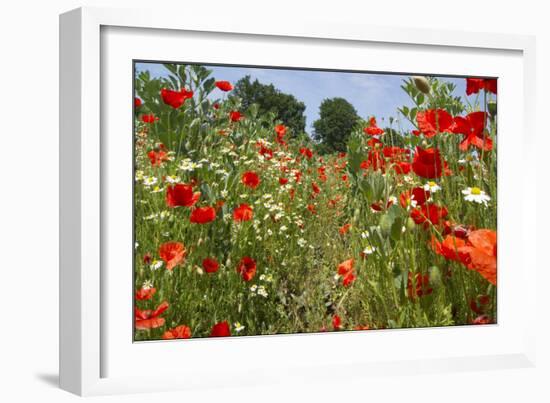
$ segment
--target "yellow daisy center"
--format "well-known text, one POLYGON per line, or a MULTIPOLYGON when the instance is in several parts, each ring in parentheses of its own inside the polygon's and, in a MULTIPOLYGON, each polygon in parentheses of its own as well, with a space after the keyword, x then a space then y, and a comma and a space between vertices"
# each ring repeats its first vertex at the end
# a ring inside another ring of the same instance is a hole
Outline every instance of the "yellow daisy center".
POLYGON ((436 182, 432 181, 429 181, 428 184, 430 187, 434 187, 436 186, 436 182))
POLYGON ((471 194, 476 195, 480 195, 481 193, 481 189, 477 187, 472 187, 471 190, 471 194))

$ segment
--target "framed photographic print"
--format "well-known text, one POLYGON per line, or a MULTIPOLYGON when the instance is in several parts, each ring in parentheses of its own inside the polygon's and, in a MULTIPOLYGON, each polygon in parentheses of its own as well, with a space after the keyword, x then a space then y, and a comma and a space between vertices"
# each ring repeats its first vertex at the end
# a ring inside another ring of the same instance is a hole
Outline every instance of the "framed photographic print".
POLYGON ((342 26, 239 24, 213 19, 184 24, 174 18, 133 10, 80 9, 61 15, 61 178, 60 357, 61 387, 79 394, 99 394, 291 381, 293 374, 307 370, 306 379, 323 379, 328 369, 352 370, 359 374, 530 366, 533 358, 532 330, 525 319, 532 310, 534 285, 526 281, 537 268, 525 237, 536 220, 525 199, 511 188, 536 188, 513 167, 529 155, 533 112, 530 105, 534 87, 533 44, 531 37, 342 26))

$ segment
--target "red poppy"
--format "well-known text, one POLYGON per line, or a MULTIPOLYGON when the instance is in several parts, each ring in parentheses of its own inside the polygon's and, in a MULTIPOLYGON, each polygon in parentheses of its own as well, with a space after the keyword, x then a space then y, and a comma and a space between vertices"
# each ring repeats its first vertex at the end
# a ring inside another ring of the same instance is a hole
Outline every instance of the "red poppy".
POLYGON ((425 150, 420 147, 416 147, 416 152, 413 160, 412 167, 413 170, 418 176, 429 179, 439 178, 442 174, 443 168, 443 164, 439 149, 435 148, 430 148, 425 150))
POLYGON ((356 280, 356 276, 354 270, 354 259, 348 259, 339 264, 337 268, 337 273, 343 277, 343 286, 348 287, 356 280))
POLYGON ((379 146, 383 144, 378 138, 374 137, 371 137, 367 142, 367 146, 375 148, 373 147, 375 147, 379 146))
POLYGON ((201 207, 193 209, 190 216, 190 222, 192 223, 203 224, 211 222, 215 220, 216 216, 216 212, 215 208, 207 206, 208 207, 201 207))
POLYGON ((286 185, 288 182, 289 181, 288 178, 284 178, 282 177, 280 178, 279 179, 279 184, 282 185, 286 185))
POLYGON ((253 215, 253 208, 247 204, 243 203, 233 210, 233 217, 234 221, 239 222, 248 221, 252 219, 253 215))
POLYGON ((394 171, 398 174, 403 175, 409 174, 412 168, 411 164, 406 162, 395 162, 393 166, 394 171))
POLYGON ((332 321, 333 329, 337 331, 338 330, 340 330, 341 326, 341 319, 338 315, 334 315, 332 319, 332 321))
POLYGON ((299 149, 300 154, 301 154, 309 159, 311 159, 313 157, 313 153, 310 149, 306 147, 303 147, 299 149))
POLYGON ((241 259, 237 268, 237 272, 242 276, 243 280, 247 282, 252 280, 256 273, 257 266, 255 260, 250 257, 246 256, 241 259))
POLYGON ((309 204, 308 203, 307 208, 311 213, 315 215, 316 214, 317 214, 316 208, 315 205, 311 204, 309 204))
POLYGON ((147 153, 147 154, 152 166, 156 166, 157 167, 161 166, 163 162, 168 161, 168 156, 166 152, 161 150, 155 151, 156 150, 152 150, 147 153))
POLYGON ((136 294, 136 299, 139 300, 150 300, 156 292, 156 289, 151 287, 143 287, 137 291, 136 294))
POLYGON ((466 242, 462 239, 455 237, 451 235, 447 235, 441 242, 433 238, 431 242, 432 247, 436 253, 444 257, 448 260, 451 260, 459 262, 466 263, 468 259, 468 253, 464 249, 466 242))
POLYGON ((291 200, 293 200, 295 196, 295 190, 294 188, 290 188, 289 191, 289 196, 291 200))
POLYGON ((146 264, 150 264, 152 260, 152 257, 150 253, 149 252, 147 253, 143 256, 143 263, 146 264))
POLYGON ((227 92, 232 90, 233 88, 232 84, 228 81, 216 81, 215 83, 216 87, 222 91, 227 92))
POLYGON ((142 100, 140 98, 136 97, 135 97, 134 101, 134 105, 136 109, 140 107, 142 104, 142 100))
POLYGON ((244 185, 253 189, 257 188, 259 185, 261 181, 259 177, 255 172, 251 171, 246 171, 248 172, 243 173, 241 180, 244 185))
POLYGON ((467 266, 469 269, 477 271, 482 276, 493 285, 497 285, 497 235, 495 231, 487 229, 481 229, 470 232, 467 241, 467 246, 463 249, 469 254, 469 260, 467 266))
POLYGON ((230 328, 228 323, 227 321, 223 321, 223 322, 216 323, 212 328, 211 330, 210 337, 226 337, 231 336, 230 328))
POLYGON ((324 166, 320 166, 322 167, 318 167, 317 169, 319 180, 323 181, 324 183, 327 179, 326 171, 326 167, 324 166))
POLYGON ((459 134, 463 134, 464 138, 459 147, 462 151, 466 151, 472 145, 482 150, 488 151, 492 150, 492 141, 485 131, 487 114, 484 112, 473 112, 464 117, 455 117, 454 121, 453 132, 459 134))
POLYGON ((436 226, 448 215, 448 210, 444 207, 440 207, 435 204, 431 203, 427 203, 412 210, 410 215, 416 224, 424 224, 425 227, 428 227, 430 223, 436 226))
POLYGON ((481 90, 483 90, 497 94, 497 80, 495 79, 466 78, 466 95, 477 94, 481 90))
POLYGON ((179 242, 166 242, 160 246, 159 251, 159 255, 161 259, 165 262, 167 269, 171 271, 177 265, 183 262, 185 258, 186 254, 186 249, 183 243, 179 242))
POLYGON ((181 107, 185 101, 185 100, 193 97, 193 91, 187 91, 185 88, 180 91, 174 91, 169 89, 163 88, 161 91, 161 96, 164 103, 170 106, 175 109, 181 107))
POLYGON ((401 194, 399 198, 401 206, 405 208, 412 205, 412 204, 416 204, 416 206, 420 206, 424 204, 430 197, 430 192, 425 190, 420 187, 416 187, 412 189, 405 191, 401 194))
POLYGON ((238 122, 242 119, 243 115, 238 111, 231 111, 229 115, 230 120, 233 122, 238 122))
POLYGON ((192 334, 191 335, 191 330, 188 326, 182 325, 181 325, 171 329, 167 330, 163 335, 162 338, 166 340, 173 339, 186 339, 191 338, 192 334))
POLYGON ((144 330, 156 328, 163 326, 165 322, 164 318, 159 317, 162 313, 168 309, 169 305, 165 300, 154 310, 140 310, 135 306, 135 326, 136 330, 144 330))
POLYGON ((493 322, 493 320, 489 317, 486 315, 481 315, 474 319, 471 323, 475 325, 481 325, 492 324, 493 322))
POLYGON ((356 279, 357 278, 354 272, 353 271, 344 276, 343 279, 342 285, 345 287, 349 287, 356 279))
POLYGON ((407 293, 409 298, 413 299, 417 297, 420 297, 431 294, 433 290, 429 283, 429 275, 427 274, 423 275, 418 272, 413 276, 412 272, 408 272, 407 293))
POLYGON ((147 123, 153 123, 159 120, 160 119, 153 114, 144 114, 146 115, 141 115, 141 118, 142 122, 147 123))
POLYGON ((217 272, 219 268, 219 264, 217 260, 214 258, 206 257, 208 258, 203 259, 202 264, 203 269, 208 273, 213 273, 217 272))
POLYGON ((259 151, 259 154, 263 156, 265 159, 269 160, 273 158, 273 150, 270 149, 263 146, 262 145, 259 151))
POLYGON ((451 234, 458 238, 466 239, 470 232, 475 229, 475 227, 452 223, 451 221, 444 221, 444 228, 441 235, 447 235, 451 234))
POLYGON ((287 131, 287 127, 285 125, 281 124, 274 126, 274 129, 278 137, 282 137, 281 138, 285 136, 287 131))
POLYGON ((377 124, 375 117, 371 117, 369 120, 369 125, 363 129, 364 133, 369 135, 374 136, 380 135, 384 133, 384 130, 378 127, 377 124))
POLYGON ((458 261, 465 265, 468 269, 476 271, 483 277, 492 284, 496 286, 497 270, 497 235, 495 231, 487 229, 469 231, 466 240, 449 235, 446 236, 442 243, 432 239, 432 248, 439 254, 450 260, 458 261))
POLYGON ((475 298, 470 299, 470 307, 472 311, 479 315, 481 315, 485 313, 490 303, 490 297, 487 295, 480 295, 475 298))
POLYGON ((446 133, 451 133, 451 128, 453 124, 453 118, 445 109, 430 109, 429 110, 418 112, 416 117, 419 129, 426 137, 432 137, 439 133, 448 132, 446 133))
POLYGON ((349 223, 345 223, 339 230, 339 234, 343 235, 347 233, 351 228, 351 224, 349 223))
POLYGON ((367 160, 363 161, 360 166, 363 169, 367 169, 372 168, 373 171, 380 170, 384 173, 386 162, 384 156, 384 152, 379 147, 375 147, 375 148, 369 151, 367 156, 367 160))
POLYGON ((313 181, 311 185, 313 193, 315 194, 319 194, 321 190, 318 185, 314 182, 313 181))
POLYGON ((170 207, 190 207, 196 204, 202 194, 199 192, 194 193, 191 185, 183 184, 176 184, 172 186, 167 186, 166 197, 166 204, 170 207))

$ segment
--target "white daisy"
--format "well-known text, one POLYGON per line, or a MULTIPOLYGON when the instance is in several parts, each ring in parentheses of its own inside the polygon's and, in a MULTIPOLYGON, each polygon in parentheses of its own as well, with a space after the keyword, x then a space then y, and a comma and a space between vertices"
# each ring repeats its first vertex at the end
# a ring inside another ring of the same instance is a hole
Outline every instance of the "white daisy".
POLYGON ((160 269, 163 265, 163 261, 161 260, 154 260, 152 261, 150 266, 151 270, 155 270, 160 269))
POLYGON ((135 179, 136 181, 140 181, 142 180, 144 176, 144 172, 141 170, 137 170, 135 173, 135 179))
POLYGON ((264 286, 260 285, 258 288, 257 294, 265 298, 269 297, 268 296, 268 293, 264 286))
POLYGON ((241 324, 239 323, 241 322, 235 322, 234 325, 234 329, 236 333, 238 333, 245 329, 245 326, 241 324))
POLYGON ((423 189, 432 193, 436 193, 437 191, 441 190, 441 188, 437 183, 433 181, 429 181, 424 185, 423 189))
POLYGON ((149 187, 155 185, 158 181, 159 180, 155 177, 151 176, 144 176, 143 178, 143 182, 144 186, 149 187))
POLYGON ((171 176, 166 176, 165 180, 166 182, 171 184, 175 184, 181 181, 181 178, 175 175, 169 175, 171 176))
POLYGON ((362 253, 366 255, 370 255, 370 254, 374 253, 375 249, 375 247, 374 247, 370 245, 366 246, 362 252, 362 253))
POLYGON ((469 187, 464 190, 462 190, 463 195, 464 193, 464 198, 466 201, 475 202, 487 206, 487 202, 491 200, 491 197, 487 195, 484 191, 477 187, 469 187))

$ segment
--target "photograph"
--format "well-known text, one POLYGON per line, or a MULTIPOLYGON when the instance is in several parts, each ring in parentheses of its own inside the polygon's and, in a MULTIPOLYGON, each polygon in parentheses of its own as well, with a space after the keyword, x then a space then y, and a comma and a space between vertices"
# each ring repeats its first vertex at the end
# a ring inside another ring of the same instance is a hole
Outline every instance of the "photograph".
POLYGON ((133 114, 133 132, 127 144, 133 149, 133 243, 133 289, 134 341, 314 333, 497 324, 497 77, 428 75, 417 72, 350 71, 281 66, 245 66, 173 61, 133 60, 133 94, 128 94, 128 115, 133 114))

